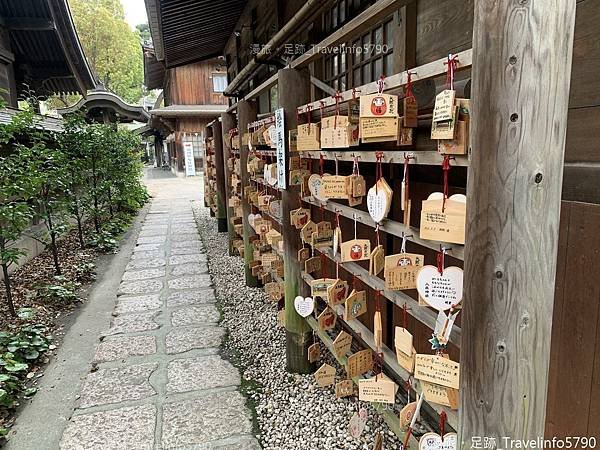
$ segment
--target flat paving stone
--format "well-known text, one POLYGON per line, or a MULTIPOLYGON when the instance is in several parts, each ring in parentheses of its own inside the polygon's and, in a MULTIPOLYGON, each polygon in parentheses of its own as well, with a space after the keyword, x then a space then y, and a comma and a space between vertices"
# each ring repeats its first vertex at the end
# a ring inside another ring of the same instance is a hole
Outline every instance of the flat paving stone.
POLYGON ((105 336, 129 333, 143 332, 157 329, 161 326, 153 320, 157 312, 147 312, 145 313, 121 315, 114 318, 110 329, 104 333, 105 336))
POLYGON ((139 237, 137 240, 137 244, 141 244, 160 243, 165 243, 166 241, 166 235, 163 235, 159 236, 155 236, 139 237))
MULTIPOLYGON (((196 448, 209 449, 219 447, 195 447, 200 444, 209 445, 210 441, 224 439, 235 435, 252 433, 252 426, 246 411, 244 397, 237 391, 217 393, 190 400, 165 404, 163 408, 162 441, 163 448, 180 448, 184 446, 196 448)), ((247 450, 260 447, 232 447, 247 450)), ((231 448, 229 447, 222 447, 223 450, 231 448)))
POLYGON ((147 269, 132 271, 127 271, 123 274, 122 281, 133 281, 157 278, 165 276, 166 272, 165 268, 151 268, 147 269))
POLYGON ((171 248, 175 248, 190 247, 204 248, 202 242, 194 240, 190 240, 192 241, 180 241, 172 242, 171 244, 171 248))
POLYGON ((201 349, 215 347, 219 347, 225 334, 225 329, 221 327, 181 327, 172 329, 166 336, 166 347, 167 353, 172 354, 182 353, 194 349, 201 349))
POLYGON ((139 244, 134 248, 134 252, 147 251, 158 251, 163 250, 164 252, 164 244, 139 244))
POLYGON ((142 356, 151 355, 156 353, 156 338, 153 336, 117 336, 105 338, 98 346, 94 357, 94 362, 102 362, 113 361, 135 356, 142 356))
POLYGON ((164 258, 165 256, 165 251, 163 250, 154 250, 152 251, 144 251, 134 252, 131 257, 131 260, 148 259, 155 259, 164 258))
POLYGON ((156 419, 156 408, 152 405, 141 405, 143 406, 126 407, 113 410, 73 416, 67 424, 62 438, 60 442, 60 449, 67 450, 108 449, 115 450, 148 450, 155 447, 154 434, 156 419))
POLYGON ((171 322, 173 326, 180 326, 216 323, 220 320, 220 313, 213 304, 206 304, 204 305, 197 305, 182 307, 172 312, 171 322))
POLYGON ((165 227, 155 228, 150 228, 146 229, 142 228, 138 236, 139 237, 145 237, 162 236, 166 235, 168 232, 168 228, 166 225, 165 227))
POLYGON ((176 234, 172 234, 170 238, 171 242, 190 241, 195 241, 200 242, 200 238, 198 234, 196 233, 192 234, 188 233, 184 234, 178 233, 174 233, 176 234))
POLYGON ((167 307, 169 308, 192 305, 197 304, 212 303, 216 302, 216 298, 212 289, 201 289, 203 290, 187 291, 179 291, 171 293, 167 298, 167 307))
POLYGON ((121 283, 119 287, 118 294, 140 294, 158 292, 163 288, 164 284, 162 280, 152 279, 151 280, 131 281, 126 281, 121 283))
POLYGON ((117 304, 115 310, 115 314, 123 314, 135 312, 142 312, 160 308, 163 304, 158 293, 146 295, 129 297, 123 296, 118 298, 117 304))
POLYGON ((219 387, 236 386, 240 384, 240 376, 236 368, 230 363, 217 355, 206 356, 180 359, 176 359, 170 362, 167 367, 167 379, 168 377, 167 390, 168 393, 180 393, 198 390, 205 390, 219 387))
POLYGON ((199 253, 184 255, 174 255, 169 258, 169 265, 174 265, 190 263, 195 262, 206 262, 207 258, 206 254, 198 252, 199 253))
POLYGON ((170 251, 171 256, 172 255, 179 255, 196 254, 200 252, 202 252, 202 247, 194 246, 189 246, 187 247, 172 247, 170 251))
POLYGON ((165 266, 167 261, 163 256, 158 258, 140 259, 136 259, 129 262, 126 268, 127 271, 134 270, 165 266))
POLYGON ((156 392, 149 382, 149 376, 157 369, 158 364, 152 363, 128 366, 123 368, 114 368, 100 369, 89 374, 85 379, 80 398, 79 407, 84 408, 127 401, 139 400, 153 396, 156 392))
POLYGON ((197 275, 193 276, 184 276, 168 280, 168 287, 171 289, 190 289, 210 287, 212 284, 212 282, 209 275, 197 275))
POLYGON ((186 264, 177 265, 172 268, 171 274, 175 276, 188 275, 204 274, 208 273, 208 267, 206 263, 190 263, 186 264))

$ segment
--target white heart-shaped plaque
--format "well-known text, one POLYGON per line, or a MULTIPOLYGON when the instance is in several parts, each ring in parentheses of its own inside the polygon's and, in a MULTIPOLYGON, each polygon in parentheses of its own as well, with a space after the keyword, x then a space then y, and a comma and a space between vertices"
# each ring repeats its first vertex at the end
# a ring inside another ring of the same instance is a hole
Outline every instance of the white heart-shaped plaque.
POLYGON ((461 302, 463 294, 463 270, 458 267, 453 266, 445 268, 442 275, 435 266, 427 265, 422 268, 418 273, 416 282, 419 295, 429 305, 439 311, 445 311, 461 302))
POLYGON ((320 195, 321 191, 322 181, 322 177, 318 174, 313 174, 309 177, 308 182, 308 187, 311 194, 311 195, 317 199, 321 200, 322 198, 320 195))
POLYGON ((445 433, 443 443, 441 437, 438 433, 429 432, 422 436, 419 442, 419 450, 456 450, 457 446, 457 433, 445 433))
POLYGON ((312 297, 307 297, 297 296, 294 301, 294 306, 297 313, 301 316, 305 318, 312 314, 314 309, 314 301, 312 297))
POLYGON ((254 228, 254 222, 256 217, 255 214, 252 213, 248 215, 248 222, 251 227, 254 228))
POLYGON ((381 222, 386 216, 388 210, 387 206, 388 198, 386 192, 382 189, 378 189, 374 186, 369 189, 367 196, 367 205, 368 211, 372 219, 377 223, 381 222))

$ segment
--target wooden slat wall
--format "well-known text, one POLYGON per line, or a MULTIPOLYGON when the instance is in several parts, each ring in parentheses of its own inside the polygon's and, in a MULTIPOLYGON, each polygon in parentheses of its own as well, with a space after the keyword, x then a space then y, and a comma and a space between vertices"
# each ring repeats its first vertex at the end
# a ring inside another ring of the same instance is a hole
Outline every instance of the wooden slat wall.
POLYGON ((563 201, 562 206, 553 326, 546 427, 546 437, 593 436, 600 438, 600 341, 600 286, 596 281, 600 275, 600 205, 563 201))
POLYGON ((222 94, 213 92, 212 73, 225 73, 224 67, 219 64, 217 60, 211 60, 170 69, 170 103, 176 105, 223 105, 227 104, 227 99, 222 94))

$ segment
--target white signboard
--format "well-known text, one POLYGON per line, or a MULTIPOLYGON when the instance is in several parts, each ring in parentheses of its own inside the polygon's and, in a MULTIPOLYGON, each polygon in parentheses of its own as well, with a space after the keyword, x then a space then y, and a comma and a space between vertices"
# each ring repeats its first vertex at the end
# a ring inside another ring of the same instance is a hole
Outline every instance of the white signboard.
POLYGON ((184 142, 183 145, 184 150, 185 164, 186 176, 195 176, 196 174, 194 157, 193 146, 192 142, 184 142))
POLYGON ((275 111, 276 148, 277 166, 277 173, 278 185, 280 189, 286 189, 286 165, 285 142, 285 135, 284 112, 284 108, 280 108, 275 111))

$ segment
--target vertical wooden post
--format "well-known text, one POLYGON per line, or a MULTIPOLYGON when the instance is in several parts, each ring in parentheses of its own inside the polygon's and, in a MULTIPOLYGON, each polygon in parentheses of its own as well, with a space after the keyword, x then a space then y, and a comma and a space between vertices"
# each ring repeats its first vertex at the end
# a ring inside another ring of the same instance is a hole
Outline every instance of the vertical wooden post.
MULTIPOLYGON (((253 254, 253 249, 250 238, 255 234, 248 222, 248 216, 251 212, 251 208, 247 198, 243 194, 243 189, 250 184, 250 178, 247 170, 248 152, 248 145, 240 145, 240 165, 242 192, 242 211, 244 252, 246 285, 253 287, 257 286, 258 282, 257 278, 253 276, 249 265, 252 260, 253 254)), ((238 120, 238 127, 241 138, 248 129, 248 124, 256 120, 257 114, 257 105, 255 101, 244 101, 239 101, 237 106, 238 120)))
MULTIPOLYGON (((288 186, 282 193, 282 218, 283 222, 282 233, 284 245, 285 299, 286 351, 287 370, 296 373, 309 373, 311 369, 307 353, 308 346, 312 343, 310 329, 304 318, 297 314, 294 305, 294 300, 297 295, 308 295, 308 290, 301 276, 301 267, 297 260, 297 254, 300 247, 299 233, 291 224, 289 219, 291 210, 301 207, 299 196, 300 191, 299 186, 288 186)), ((297 128, 297 107, 310 101, 310 77, 308 73, 287 68, 278 71, 278 87, 280 107, 284 108, 287 167, 290 167, 289 159, 290 157, 288 137, 289 130, 297 128)))
POLYGON ((462 325, 459 449, 477 448, 484 437, 495 438, 497 448, 509 448, 503 437, 529 440, 544 436, 544 432, 556 265, 564 149, 566 133, 575 12, 575 0, 520 1, 516 2, 475 2, 472 79, 471 136, 472 156, 469 170, 467 196, 467 237, 465 253, 465 295, 462 325))
MULTIPOLYGON (((212 130, 209 126, 206 129, 206 135, 204 141, 203 157, 203 173, 204 189, 204 193, 210 193, 209 184, 210 177, 207 175, 208 163, 207 159, 208 153, 208 139, 212 134, 212 130)), ((204 205, 209 208, 210 217, 214 217, 214 213, 210 207, 210 202, 206 195, 204 195, 204 205)))
POLYGON ((228 206, 228 201, 231 197, 231 172, 228 167, 228 162, 231 157, 231 141, 229 138, 229 131, 235 127, 235 117, 229 113, 223 113, 221 116, 223 153, 225 185, 226 204, 225 204, 227 220, 228 240, 228 247, 230 256, 234 255, 233 242, 235 236, 235 232, 232 220, 233 216, 233 209, 228 206))
POLYGON ((215 119, 212 126, 212 131, 214 151, 216 175, 216 189, 217 207, 216 216, 218 223, 218 232, 227 232, 227 200, 225 188, 226 183, 225 172, 225 164, 223 154, 223 147, 222 124, 218 119, 215 119))

